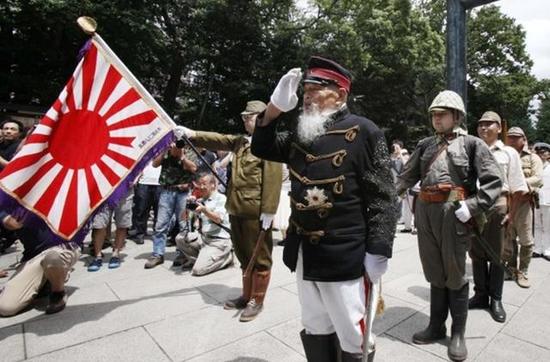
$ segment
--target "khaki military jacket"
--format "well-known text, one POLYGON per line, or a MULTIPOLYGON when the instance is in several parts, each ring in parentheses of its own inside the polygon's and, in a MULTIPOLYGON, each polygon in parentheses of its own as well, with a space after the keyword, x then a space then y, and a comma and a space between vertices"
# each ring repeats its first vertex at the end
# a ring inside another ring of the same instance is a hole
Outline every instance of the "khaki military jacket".
POLYGON ((259 218, 261 213, 275 214, 278 206, 282 181, 282 164, 263 160, 251 154, 250 141, 243 135, 227 135, 211 132, 203 132, 197 131, 192 141, 195 145, 209 149, 231 151, 234 155, 231 166, 231 179, 228 186, 226 207, 229 215, 250 218, 259 218))
POLYGON ((543 163, 539 156, 535 154, 527 149, 525 149, 520 152, 521 165, 523 173, 529 189, 530 193, 535 193, 539 190, 542 185, 542 181, 543 163))
MULTIPOLYGON (((447 150, 448 165, 453 168, 459 179, 451 180, 455 185, 464 187, 468 192, 468 197, 465 201, 471 214, 475 216, 489 209, 501 193, 503 184, 499 167, 493 155, 485 143, 478 138, 468 135, 458 135, 456 140, 452 142, 447 150)), ((439 136, 431 136, 420 141, 404 168, 403 172, 398 176, 397 191, 400 194, 412 187, 421 180, 421 187, 426 186, 423 182, 432 164, 432 160, 437 153, 440 141, 439 136)))

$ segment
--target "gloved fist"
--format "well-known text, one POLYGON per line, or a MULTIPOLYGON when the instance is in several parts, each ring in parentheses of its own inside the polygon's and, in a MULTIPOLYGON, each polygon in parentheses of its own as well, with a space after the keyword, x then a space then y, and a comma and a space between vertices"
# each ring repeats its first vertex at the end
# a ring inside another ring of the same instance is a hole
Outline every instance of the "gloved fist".
POLYGON ((464 201, 460 201, 460 207, 456 210, 455 211, 455 216, 463 223, 469 222, 467 221, 470 220, 472 216, 465 202, 464 201))
POLYGON ((195 131, 183 126, 176 126, 173 131, 176 138, 178 140, 182 139, 184 136, 188 138, 191 138, 195 136, 195 131))
POLYGON ((298 102, 298 97, 296 93, 300 82, 302 78, 302 72, 300 68, 293 68, 284 75, 279 81, 270 99, 271 103, 282 112, 287 112, 295 108, 298 102))
POLYGON ((271 226, 274 218, 274 214, 262 213, 261 212, 260 220, 262 227, 263 230, 268 230, 271 226))
POLYGON ((385 256, 366 253, 364 260, 364 266, 371 283, 377 284, 383 274, 387 271, 388 265, 388 258, 385 256))

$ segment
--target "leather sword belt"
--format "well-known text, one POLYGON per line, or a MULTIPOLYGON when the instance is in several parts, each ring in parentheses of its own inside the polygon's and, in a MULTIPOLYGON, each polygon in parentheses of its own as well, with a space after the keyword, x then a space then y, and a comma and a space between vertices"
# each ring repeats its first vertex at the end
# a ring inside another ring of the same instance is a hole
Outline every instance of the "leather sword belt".
POLYGON ((439 184, 422 187, 419 196, 420 200, 429 203, 437 203, 452 202, 456 201, 465 200, 467 196, 467 193, 464 187, 454 185, 446 183, 439 184))

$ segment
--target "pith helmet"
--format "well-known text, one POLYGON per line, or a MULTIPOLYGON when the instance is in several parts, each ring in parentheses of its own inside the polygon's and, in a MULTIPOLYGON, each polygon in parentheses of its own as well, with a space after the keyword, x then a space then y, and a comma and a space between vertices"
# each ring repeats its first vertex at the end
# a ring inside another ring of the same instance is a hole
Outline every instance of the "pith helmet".
POLYGON ((444 90, 437 95, 432 102, 429 108, 429 112, 436 111, 440 111, 450 109, 458 110, 460 112, 465 116, 465 108, 464 103, 460 95, 453 91, 449 90, 444 90))

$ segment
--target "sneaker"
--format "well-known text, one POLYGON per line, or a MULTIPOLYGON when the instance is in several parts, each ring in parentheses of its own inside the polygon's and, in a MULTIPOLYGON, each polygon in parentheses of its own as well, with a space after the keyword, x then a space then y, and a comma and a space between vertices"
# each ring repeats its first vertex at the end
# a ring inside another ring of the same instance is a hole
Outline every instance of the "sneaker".
POLYGON ((61 292, 54 292, 50 293, 48 306, 47 307, 45 313, 48 314, 52 314, 57 313, 64 309, 66 305, 67 300, 67 296, 64 290, 61 292))
POLYGON ((523 288, 530 288, 530 283, 526 275, 527 274, 521 273, 523 272, 518 272, 516 281, 517 285, 523 288))
POLYGON ((94 259, 89 265, 87 269, 90 272, 95 272, 99 270, 102 266, 102 259, 98 258, 94 258, 94 259))
POLYGON ((120 267, 120 264, 121 262, 119 257, 113 256, 110 260, 108 266, 109 269, 114 269, 120 267))
POLYGON ((144 266, 145 269, 150 269, 156 267, 156 266, 164 263, 164 257, 161 255, 154 255, 150 256, 144 266))

